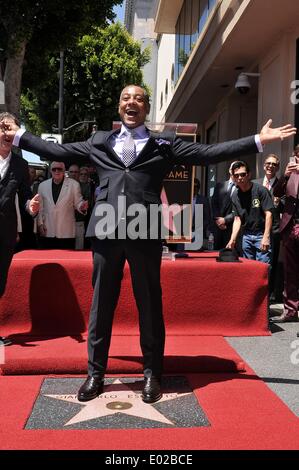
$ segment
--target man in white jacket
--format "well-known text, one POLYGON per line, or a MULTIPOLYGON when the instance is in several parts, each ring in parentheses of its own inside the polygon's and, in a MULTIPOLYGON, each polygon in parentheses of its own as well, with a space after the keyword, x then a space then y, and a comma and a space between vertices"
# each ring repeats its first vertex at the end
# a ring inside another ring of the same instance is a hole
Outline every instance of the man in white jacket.
POLYGON ((65 177, 65 166, 63 162, 57 162, 53 161, 51 165, 51 178, 41 183, 38 190, 40 195, 40 210, 37 221, 40 238, 40 247, 46 249, 74 249, 75 239, 75 209, 82 213, 86 211, 88 207, 88 202, 83 200, 79 183, 73 179, 65 177))

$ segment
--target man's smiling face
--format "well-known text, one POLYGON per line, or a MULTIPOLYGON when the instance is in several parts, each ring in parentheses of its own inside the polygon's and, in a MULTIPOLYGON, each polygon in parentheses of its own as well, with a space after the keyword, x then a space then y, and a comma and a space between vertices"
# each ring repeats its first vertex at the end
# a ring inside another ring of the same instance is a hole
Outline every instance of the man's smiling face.
POLYGON ((149 113, 150 107, 146 97, 144 91, 141 87, 131 85, 123 89, 120 97, 119 108, 119 114, 122 121, 126 127, 131 128, 135 128, 141 125, 145 122, 146 115, 149 113))

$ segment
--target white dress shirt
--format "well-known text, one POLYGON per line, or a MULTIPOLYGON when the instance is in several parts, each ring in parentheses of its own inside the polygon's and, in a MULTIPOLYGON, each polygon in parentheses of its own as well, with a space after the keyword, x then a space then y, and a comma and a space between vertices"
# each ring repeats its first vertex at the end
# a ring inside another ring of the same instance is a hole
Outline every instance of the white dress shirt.
POLYGON ((136 156, 138 156, 147 142, 149 138, 149 133, 145 126, 141 125, 136 128, 132 129, 128 129, 123 123, 119 134, 113 134, 110 138, 110 142, 113 149, 122 161, 122 155, 124 142, 128 133, 133 133, 133 138, 135 143, 136 151, 136 156))
POLYGON ((270 179, 269 181, 265 175, 263 182, 263 186, 269 188, 267 189, 271 190, 276 179, 276 176, 270 179), (268 186, 267 184, 268 181, 268 186))
MULTIPOLYGON (((0 181, 4 177, 6 173, 10 163, 11 157, 11 153, 9 153, 9 155, 5 158, 4 158, 0 156, 0 181)), ((29 206, 30 202, 30 200, 28 200, 25 205, 26 210, 28 211, 31 216, 32 214, 32 213, 29 206)), ((18 143, 21 136, 24 132, 23 128, 22 130, 23 131, 21 134, 18 138, 18 143)), ((18 208, 19 204, 16 204, 17 212, 18 214, 18 208)))
POLYGON ((2 179, 5 175, 7 171, 11 158, 11 153, 9 153, 9 155, 5 158, 4 159, 1 155, 0 158, 0 179, 2 179))
POLYGON ((234 191, 235 191, 236 187, 235 183, 231 177, 228 184, 228 191, 227 191, 230 195, 231 197, 234 191))

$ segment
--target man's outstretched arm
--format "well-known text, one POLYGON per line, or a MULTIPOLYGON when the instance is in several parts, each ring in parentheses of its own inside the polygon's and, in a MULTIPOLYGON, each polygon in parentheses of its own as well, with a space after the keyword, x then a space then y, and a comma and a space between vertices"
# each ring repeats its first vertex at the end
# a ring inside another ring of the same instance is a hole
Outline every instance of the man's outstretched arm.
POLYGON ((72 158, 85 158, 89 156, 90 149, 90 145, 89 141, 64 144, 62 145, 57 143, 47 142, 39 137, 35 136, 21 128, 10 118, 5 118, 0 123, 0 127, 4 133, 7 140, 11 142, 11 144, 22 149, 30 151, 39 155, 44 158, 51 160, 63 161, 72 158))
POLYGON ((283 140, 291 137, 296 134, 297 130, 297 129, 290 124, 285 125, 280 127, 274 128, 271 127, 272 123, 272 119, 271 119, 267 121, 267 122, 263 127, 260 132, 259 137, 262 145, 265 145, 274 141, 279 140, 283 141, 283 140))
POLYGON ((234 140, 209 145, 187 142, 178 138, 174 139, 173 152, 175 159, 175 163, 184 164, 203 165, 207 165, 227 160, 230 158, 243 158, 244 155, 261 152, 263 151, 263 146, 267 144, 278 140, 282 141, 296 134, 297 129, 290 124, 285 125, 275 128, 271 128, 272 120, 269 120, 262 128, 259 134, 234 140))

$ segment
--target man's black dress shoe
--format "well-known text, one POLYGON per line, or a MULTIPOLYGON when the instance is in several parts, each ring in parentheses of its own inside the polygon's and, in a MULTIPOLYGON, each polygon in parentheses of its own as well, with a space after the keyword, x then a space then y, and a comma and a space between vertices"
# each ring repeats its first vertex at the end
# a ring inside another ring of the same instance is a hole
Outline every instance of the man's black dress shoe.
POLYGON ((160 379, 157 378, 153 376, 149 377, 145 377, 144 388, 143 387, 142 398, 143 402, 148 403, 152 403, 156 402, 161 399, 162 396, 160 383, 160 379))
POLYGON ((11 340, 8 338, 0 336, 0 344, 1 346, 1 342, 4 346, 8 346, 13 344, 11 340))
POLYGON ((79 401, 83 402, 91 400, 95 398, 103 392, 104 383, 104 379, 101 377, 91 377, 89 376, 84 383, 80 388, 78 392, 78 397, 77 395, 78 401, 79 401))
POLYGON ((284 313, 279 316, 275 316, 270 318, 269 321, 272 323, 279 323, 294 322, 298 322, 298 315, 296 314, 284 312, 284 313))

